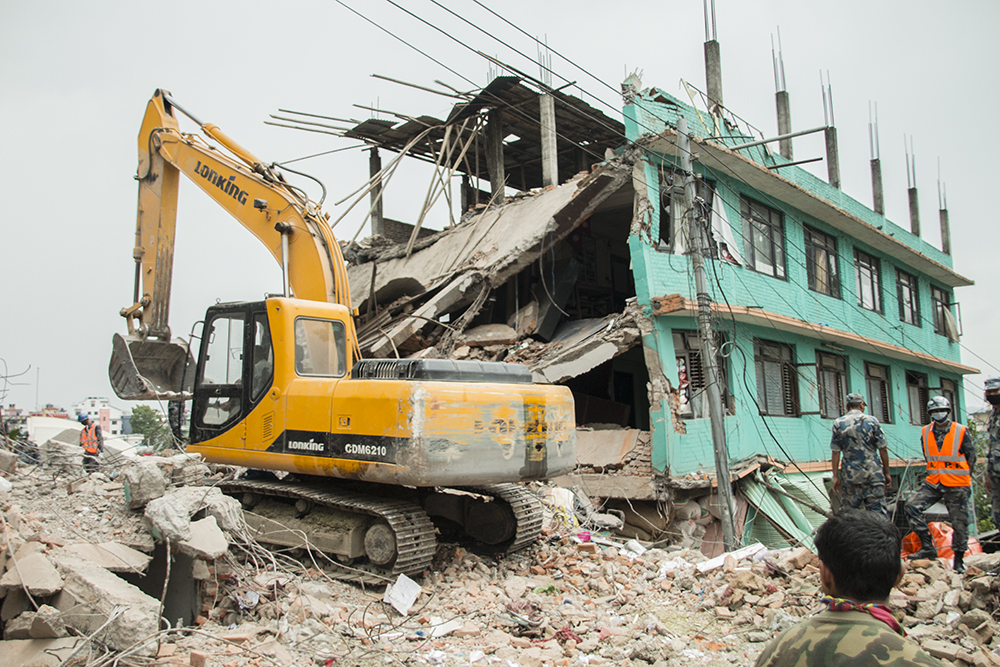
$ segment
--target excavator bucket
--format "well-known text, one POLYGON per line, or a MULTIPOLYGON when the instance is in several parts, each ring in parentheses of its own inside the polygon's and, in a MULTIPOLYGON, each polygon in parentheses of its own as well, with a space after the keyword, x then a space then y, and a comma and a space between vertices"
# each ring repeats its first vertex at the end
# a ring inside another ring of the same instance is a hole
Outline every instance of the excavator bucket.
POLYGON ((169 342, 147 339, 132 335, 115 334, 113 338, 113 351, 109 367, 109 375, 113 389, 118 397, 124 400, 185 400, 191 398, 195 365, 186 343, 180 339, 169 342))

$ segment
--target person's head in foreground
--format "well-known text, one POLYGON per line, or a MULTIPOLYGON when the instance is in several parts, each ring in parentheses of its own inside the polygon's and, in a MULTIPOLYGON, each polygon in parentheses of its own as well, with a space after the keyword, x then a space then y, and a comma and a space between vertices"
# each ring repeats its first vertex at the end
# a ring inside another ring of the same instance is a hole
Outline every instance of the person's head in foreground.
POLYGON ((818 552, 821 582, 824 592, 832 597, 849 599, 859 603, 884 602, 889 596, 891 589, 902 579, 901 537, 897 527, 881 516, 871 512, 855 510, 845 510, 830 518, 819 527, 814 542, 818 552))

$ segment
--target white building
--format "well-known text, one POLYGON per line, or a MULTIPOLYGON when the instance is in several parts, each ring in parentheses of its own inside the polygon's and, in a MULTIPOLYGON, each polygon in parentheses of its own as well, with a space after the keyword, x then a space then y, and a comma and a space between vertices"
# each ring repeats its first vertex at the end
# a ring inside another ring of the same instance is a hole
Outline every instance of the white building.
POLYGON ((123 435, 123 411, 111 405, 108 398, 100 397, 89 397, 73 406, 74 417, 78 417, 82 413, 86 413, 94 423, 98 424, 105 437, 123 435))

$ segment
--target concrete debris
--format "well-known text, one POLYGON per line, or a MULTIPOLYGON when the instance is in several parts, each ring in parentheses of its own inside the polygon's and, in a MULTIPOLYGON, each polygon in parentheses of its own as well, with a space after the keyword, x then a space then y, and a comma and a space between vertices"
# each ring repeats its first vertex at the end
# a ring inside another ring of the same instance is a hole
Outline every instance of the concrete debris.
POLYGON ((16 471, 17 461, 18 459, 16 454, 5 450, 0 450, 0 473, 12 474, 16 471))
POLYGON ((67 545, 63 550, 81 559, 113 572, 144 572, 152 557, 139 551, 114 542, 107 542, 98 544, 84 543, 76 543, 67 545))
POLYGON ((58 609, 48 605, 41 605, 34 615, 29 631, 30 637, 36 639, 45 639, 66 637, 67 633, 65 624, 58 609))
POLYGON ((205 510, 207 514, 215 518, 219 527, 226 532, 237 532, 244 528, 242 509, 238 501, 225 495, 217 487, 183 487, 174 490, 146 505, 145 518, 156 539, 168 539, 176 544, 192 539, 191 524, 191 517, 198 512, 205 510))
POLYGON ((3 665, 27 667, 58 667, 64 664, 65 660, 75 653, 80 644, 85 640, 81 638, 66 638, 62 639, 29 639, 0 641, 0 653, 3 665))
POLYGON ((0 590, 8 591, 12 589, 25 589, 31 596, 42 597, 52 596, 63 588, 63 581, 56 569, 42 553, 32 553, 26 557, 19 560, 16 556, 8 562, 8 569, 0 579, 0 590))
POLYGON ((157 463, 150 456, 137 459, 122 470, 122 481, 126 502, 129 509, 139 509, 146 506, 150 501, 163 496, 166 491, 166 481, 157 463))
MULTIPOLYGON (((63 623, 86 635, 94 633, 103 627, 98 636, 100 641, 114 650, 125 650, 153 635, 158 629, 159 601, 110 572, 98 566, 68 555, 58 557, 57 563, 65 581, 62 591, 53 598, 52 605, 61 612, 63 623)), ((144 647, 139 654, 150 655, 151 647, 144 647)))
POLYGON ((181 552, 200 559, 213 560, 220 558, 228 552, 229 542, 219 527, 215 516, 209 516, 201 520, 189 522, 191 536, 187 539, 179 542, 178 547, 181 552))

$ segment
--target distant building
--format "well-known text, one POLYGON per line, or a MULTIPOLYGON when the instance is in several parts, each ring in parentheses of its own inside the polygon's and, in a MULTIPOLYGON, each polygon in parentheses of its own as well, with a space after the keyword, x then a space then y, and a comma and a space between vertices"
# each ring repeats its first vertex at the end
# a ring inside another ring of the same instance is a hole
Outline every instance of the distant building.
POLYGON ((120 436, 125 434, 123 415, 123 411, 111 405, 108 398, 100 397, 89 397, 73 406, 73 414, 74 418, 83 413, 88 414, 92 421, 98 424, 105 436, 120 436))

